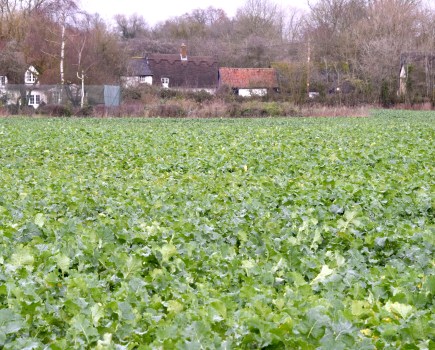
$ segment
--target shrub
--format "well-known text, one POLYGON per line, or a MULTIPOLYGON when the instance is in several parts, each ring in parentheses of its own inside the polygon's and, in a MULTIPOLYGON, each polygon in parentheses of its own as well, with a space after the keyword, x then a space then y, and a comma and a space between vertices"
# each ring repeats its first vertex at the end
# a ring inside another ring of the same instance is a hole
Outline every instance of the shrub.
POLYGON ((22 106, 20 110, 19 109, 19 114, 27 116, 32 116, 36 114, 36 110, 33 107, 29 106, 22 106))
POLYGON ((159 104, 159 105, 152 107, 149 111, 149 116, 152 117, 185 117, 189 114, 187 112, 181 105, 177 104, 159 104))
POLYGON ((7 114, 12 115, 19 115, 17 114, 25 115, 29 115, 31 116, 35 114, 35 110, 33 107, 25 105, 23 106, 18 105, 20 104, 10 104, 4 107, 7 109, 7 114))
POLYGON ((266 117, 268 116, 267 112, 268 114, 267 110, 261 107, 257 106, 248 106, 241 109, 241 116, 244 117, 266 117))
POLYGON ((171 89, 161 89, 159 92, 159 97, 163 99, 172 99, 178 97, 179 93, 175 90, 171 89))
POLYGON ((140 100, 142 96, 142 91, 140 88, 136 87, 130 87, 122 90, 122 99, 126 101, 133 100, 140 100))
POLYGON ((160 89, 154 87, 147 84, 143 84, 141 85, 132 87, 124 88, 122 91, 122 101, 126 103, 134 103, 138 102, 149 103, 149 102, 160 98, 160 89))
POLYGON ((294 104, 286 102, 263 102, 256 100, 252 100, 242 103, 234 103, 226 105, 226 116, 233 117, 276 117, 293 116, 297 116, 301 113, 295 108, 294 104))
POLYGON ((240 117, 242 113, 240 104, 236 103, 232 103, 227 106, 227 110, 226 113, 227 113, 229 117, 240 117))
POLYGON ((275 102, 268 102, 270 103, 265 103, 263 104, 263 108, 264 114, 266 114, 268 116, 283 116, 284 114, 282 106, 283 105, 275 102))
POLYGON ((0 116, 6 116, 10 115, 9 111, 7 107, 8 106, 1 106, 0 109, 0 116))
POLYGON ((204 90, 199 90, 201 91, 194 92, 190 92, 186 94, 186 97, 191 99, 198 103, 201 103, 213 100, 214 98, 214 96, 208 92, 204 90))
POLYGON ((6 106, 7 109, 9 114, 12 115, 17 115, 19 111, 19 106, 16 104, 11 104, 6 106))
POLYGON ((38 113, 44 115, 58 117, 70 117, 72 114, 71 109, 66 106, 53 104, 47 104, 49 105, 40 106, 38 109, 38 113))
POLYGON ((219 100, 216 100, 211 103, 208 103, 201 106, 202 107, 198 112, 198 117, 209 118, 224 118, 229 116, 227 110, 227 106, 224 102, 219 100))
POLYGON ((301 115, 300 114, 300 110, 297 109, 294 104, 288 103, 286 103, 282 105, 282 116, 292 117, 301 115))
POLYGON ((117 112, 117 116, 124 117, 142 117, 146 114, 145 113, 144 105, 140 103, 126 103, 128 104, 123 104, 118 108, 117 112))
POLYGON ((94 110, 93 106, 86 106, 84 107, 79 109, 75 114, 76 116, 83 117, 90 117, 94 115, 94 110))
POLYGON ((384 108, 388 108, 395 104, 395 96, 390 87, 390 85, 387 81, 383 80, 381 85, 381 89, 379 99, 381 104, 384 108))
POLYGON ((238 97, 234 92, 229 86, 223 85, 224 86, 220 86, 216 92, 216 97, 217 97, 228 103, 230 103, 238 100, 238 97))

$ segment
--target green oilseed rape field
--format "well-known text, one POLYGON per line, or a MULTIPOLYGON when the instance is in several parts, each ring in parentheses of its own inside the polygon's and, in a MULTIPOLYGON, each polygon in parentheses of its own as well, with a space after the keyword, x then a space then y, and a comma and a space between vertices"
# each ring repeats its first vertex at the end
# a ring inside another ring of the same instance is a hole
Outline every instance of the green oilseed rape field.
POLYGON ((435 349, 435 226, 434 219, 435 173, 435 113, 429 112, 375 111, 370 118, 173 120, 158 119, 0 119, 0 349, 405 349, 435 349))

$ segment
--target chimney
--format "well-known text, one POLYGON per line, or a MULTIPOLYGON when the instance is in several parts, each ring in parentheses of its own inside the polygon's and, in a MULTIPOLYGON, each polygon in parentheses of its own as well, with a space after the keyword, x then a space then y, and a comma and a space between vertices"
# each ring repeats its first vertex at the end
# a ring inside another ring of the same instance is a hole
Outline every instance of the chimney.
POLYGON ((181 45, 180 52, 181 60, 183 61, 187 61, 187 47, 184 43, 181 45))

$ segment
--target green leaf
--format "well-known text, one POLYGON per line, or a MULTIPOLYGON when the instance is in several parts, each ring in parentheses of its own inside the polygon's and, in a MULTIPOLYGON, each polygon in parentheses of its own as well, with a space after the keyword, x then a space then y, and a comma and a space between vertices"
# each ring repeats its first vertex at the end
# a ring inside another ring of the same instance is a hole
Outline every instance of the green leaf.
POLYGON ((141 271, 142 265, 142 261, 138 258, 132 255, 131 255, 124 261, 125 263, 123 267, 123 275, 126 280, 130 276, 130 278, 141 271))
POLYGON ((25 247, 19 246, 11 257, 11 265, 12 265, 16 268, 18 268, 26 266, 31 266, 34 264, 35 260, 32 251, 29 247, 25 247))
POLYGON ((44 226, 45 222, 45 218, 44 214, 40 213, 36 214, 36 215, 34 219, 34 223, 39 227, 42 228, 44 226))
POLYGON ((302 286, 307 284, 307 282, 304 278, 303 275, 295 271, 293 271, 289 273, 289 275, 293 280, 294 285, 298 287, 302 286))
POLYGON ((369 314, 371 310, 371 306, 367 301, 361 300, 353 300, 351 304, 351 311, 352 315, 360 317, 361 316, 369 314))
POLYGON ((428 292, 434 296, 435 296, 435 275, 429 275, 431 276, 427 276, 427 278, 424 284, 425 288, 428 292))
POLYGON ((103 340, 98 340, 96 349, 98 350, 102 350, 111 349, 112 341, 112 334, 108 333, 105 333, 103 336, 103 340))
POLYGON ((402 304, 397 302, 391 303, 389 300, 385 305, 385 309, 390 312, 393 313, 400 315, 403 319, 407 319, 411 314, 414 310, 414 308, 410 305, 402 304))
POLYGON ((125 320, 131 321, 135 319, 135 316, 134 311, 130 303, 126 302, 119 302, 118 304, 119 314, 120 312, 120 317, 125 320))
POLYGON ((167 308, 167 311, 170 313, 178 314, 179 313, 182 311, 183 311, 184 307, 181 303, 175 300, 170 300, 164 303, 167 308))
POLYGON ((90 322, 85 315, 81 314, 77 314, 79 315, 74 316, 72 320, 71 321, 71 328, 76 331, 78 335, 84 335, 87 344, 90 344, 97 336, 98 338, 98 331, 92 326, 90 322))
POLYGON ((310 284, 314 284, 322 282, 329 276, 334 273, 334 269, 330 269, 327 265, 323 265, 319 274, 312 280, 310 284))
POLYGON ((330 324, 330 320, 328 316, 324 314, 325 310, 323 307, 319 306, 320 307, 315 307, 308 310, 307 314, 304 320, 296 326, 299 332, 305 335, 307 339, 313 338, 314 339, 319 339, 323 336, 325 331, 325 327, 330 324))
POLYGON ((256 265, 256 263, 252 260, 243 260, 241 266, 244 269, 249 270, 255 267, 256 265))
POLYGON ((66 271, 68 271, 71 263, 71 259, 67 256, 63 255, 59 254, 61 255, 57 255, 55 259, 60 269, 65 272, 66 271))
POLYGON ((223 319, 226 319, 227 317, 227 308, 225 304, 225 303, 220 300, 215 300, 210 303, 210 304, 219 314, 223 319))
POLYGON ((171 257, 175 256, 178 252, 175 246, 171 243, 170 243, 162 246, 160 250, 162 257, 162 262, 167 262, 169 261, 171 257))
POLYGON ((99 303, 97 303, 93 305, 90 310, 91 310, 91 314, 94 327, 98 327, 99 325, 99 320, 105 316, 104 310, 101 304, 99 303))
POLYGON ((15 333, 22 329, 24 326, 24 322, 21 316, 21 315, 14 313, 12 310, 8 309, 1 309, 0 312, 0 333, 7 334, 15 333))

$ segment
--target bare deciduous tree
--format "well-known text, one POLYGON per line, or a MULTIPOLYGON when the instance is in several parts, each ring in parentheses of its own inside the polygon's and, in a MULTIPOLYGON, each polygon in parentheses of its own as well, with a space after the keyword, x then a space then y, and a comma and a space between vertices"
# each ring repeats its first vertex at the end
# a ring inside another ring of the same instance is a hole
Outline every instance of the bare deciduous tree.
POLYGON ((237 12, 235 20, 238 22, 238 28, 241 33, 252 35, 257 35, 261 34, 263 36, 266 34, 272 35, 279 34, 282 16, 282 12, 276 3, 269 0, 247 0, 244 6, 240 8, 237 12))
POLYGON ((146 36, 149 31, 148 25, 143 17, 137 14, 134 14, 129 17, 119 14, 114 17, 118 29, 122 38, 127 40, 146 36))

